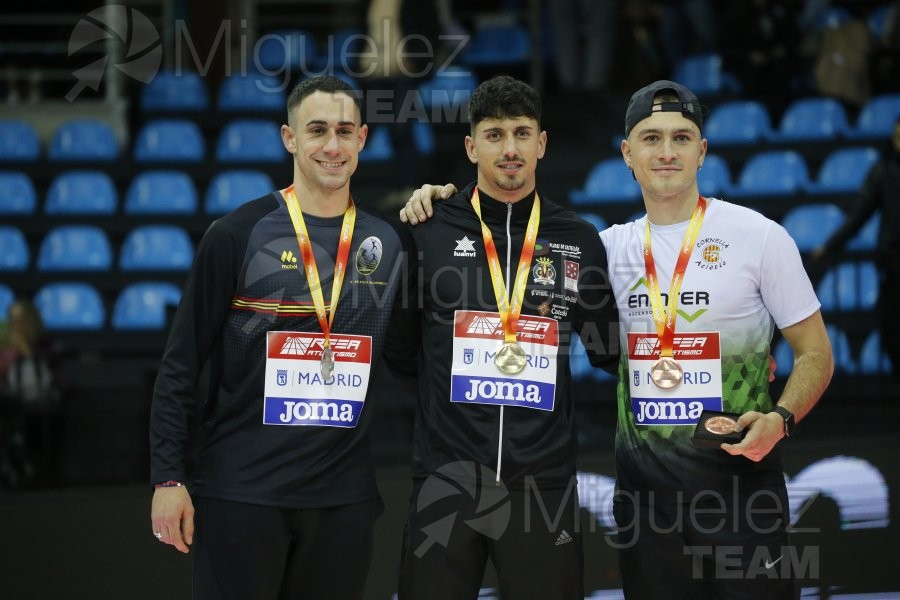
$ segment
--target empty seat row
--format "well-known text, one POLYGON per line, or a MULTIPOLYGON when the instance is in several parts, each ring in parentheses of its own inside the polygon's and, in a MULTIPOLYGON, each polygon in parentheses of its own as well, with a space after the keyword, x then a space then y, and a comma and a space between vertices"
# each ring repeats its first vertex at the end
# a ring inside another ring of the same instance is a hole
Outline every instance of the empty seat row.
MULTIPOLYGON (((198 124, 188 119, 158 119, 146 123, 138 132, 134 145, 133 159, 141 163, 198 163, 207 157, 206 143, 198 124)), ((280 163, 288 159, 289 155, 283 146, 279 124, 273 121, 256 119, 241 119, 226 124, 217 135, 215 158, 220 161, 249 163, 254 162, 280 163)), ((78 120, 64 123, 51 142, 48 158, 54 161, 93 161, 108 162, 116 160, 120 154, 120 145, 109 124, 96 120, 78 120)), ((40 157, 40 144, 34 128, 28 122, 12 120, 0 120, 0 162, 34 162, 40 157)), ((370 132, 370 139, 360 155, 361 162, 391 159, 394 153, 386 126, 375 126, 370 132)), ((433 150, 433 134, 429 123, 416 121, 413 125, 414 139, 418 152, 429 153, 433 150)))
MULTIPOLYGON (((199 162, 206 158, 206 143, 199 127, 195 122, 183 119, 159 119, 147 123, 139 130, 134 145, 133 157, 136 162, 166 162, 170 163, 199 162)), ((216 160, 238 162, 282 162, 289 156, 282 143, 279 124, 272 121, 256 119, 241 119, 226 123, 218 134, 215 153, 216 160)), ((47 158, 53 161, 114 161, 120 157, 121 146, 111 126, 102 120, 79 119, 62 124, 51 140, 47 158)), ((28 122, 17 120, 0 120, 0 162, 32 162, 40 159, 40 143, 35 129, 28 122)))
MULTIPOLYGON (((801 252, 809 252, 823 245, 845 221, 845 214, 838 206, 828 203, 816 203, 797 206, 787 211, 781 219, 781 223, 794 240, 801 252)), ((876 212, 848 242, 845 249, 852 253, 864 253, 876 249, 881 217, 880 212, 876 212)), ((582 210, 579 215, 593 224, 601 231, 607 227, 607 221, 603 217, 582 210)), ((627 222, 640 219, 645 213, 642 209, 623 221, 627 222)), ((848 274, 844 274, 841 280, 849 285, 848 274)), ((866 275, 867 280, 871 279, 871 275, 866 275)))
MULTIPOLYGON (((51 229, 43 236, 34 265, 38 271, 58 272, 63 271, 107 271, 113 267, 115 252, 107 234, 99 227, 92 225, 63 225, 51 229)), ((135 228, 126 234, 119 252, 118 268, 124 271, 155 270, 183 271, 188 269, 193 261, 194 245, 189 235, 183 228, 172 225, 143 225, 135 228)), ((0 271, 26 271, 31 265, 30 251, 23 233, 14 226, 0 225, 0 271)))
MULTIPOLYGON (((150 170, 138 174, 128 186, 122 208, 123 214, 163 215, 186 215, 196 213, 199 203, 198 194, 192 178, 184 172, 175 170, 150 170)), ((119 212, 119 199, 113 180, 107 173, 91 170, 74 170, 60 174, 52 181, 43 204, 42 213, 49 215, 113 215, 119 212)), ((267 173, 256 170, 228 170, 215 175, 207 188, 202 208, 206 214, 217 215, 229 212, 244 202, 264 195, 276 189, 267 173)), ((27 174, 17 171, 0 171, 0 214, 30 215, 38 213, 38 199, 33 183, 27 174)))
MULTIPOLYGON (((45 328, 51 331, 100 331, 107 325, 107 310, 101 294, 94 286, 81 282, 55 282, 46 284, 37 290, 34 297, 35 305, 41 315, 45 328)), ((147 281, 126 285, 116 295, 109 324, 115 330, 161 330, 167 326, 167 312, 178 304, 181 296, 181 288, 169 282, 147 281)), ((0 283, 0 314, 5 316, 14 298, 13 291, 7 286, 0 283)))
MULTIPOLYGON (((835 194, 851 195, 857 192, 866 176, 879 157, 878 151, 870 147, 839 148, 826 157, 818 172, 818 179, 812 179, 806 161, 801 154, 792 150, 775 150, 763 151, 751 156, 743 166, 737 180, 733 181, 730 166, 720 155, 708 154, 697 177, 700 193, 710 197, 737 198, 756 198, 777 197, 802 193, 814 195, 835 194)), ((640 198, 640 188, 619 156, 600 161, 588 174, 583 189, 570 191, 570 202, 575 205, 636 200, 640 198)))
MULTIPOLYGON (((883 350, 878 330, 871 332, 864 340, 858 354, 854 354, 849 340, 845 332, 833 324, 827 324, 826 328, 831 342, 836 374, 853 375, 887 375, 895 372, 889 358, 883 350)), ((775 345, 772 353, 778 366, 775 374, 777 378, 786 378, 792 371, 794 357, 793 352, 786 340, 781 339, 775 345)))
POLYGON ((894 123, 900 116, 900 94, 883 94, 872 98, 864 105, 854 126, 850 125, 845 109, 840 102, 832 98, 814 97, 795 100, 786 109, 777 128, 773 126, 768 110, 759 101, 747 100, 726 102, 714 107, 704 124, 704 135, 712 145, 727 144, 742 145, 763 142, 785 143, 826 141, 844 139, 852 140, 886 138, 890 136, 894 123))

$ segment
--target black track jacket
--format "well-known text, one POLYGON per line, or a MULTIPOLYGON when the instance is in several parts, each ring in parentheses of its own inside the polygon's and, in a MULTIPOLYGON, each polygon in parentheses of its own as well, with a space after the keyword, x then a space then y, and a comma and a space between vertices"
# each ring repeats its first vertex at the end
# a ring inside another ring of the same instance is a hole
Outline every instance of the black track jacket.
MULTIPOLYGON (((411 229, 418 255, 418 289, 421 312, 420 327, 413 327, 406 333, 417 337, 398 347, 388 344, 385 351, 409 354, 411 348, 420 348, 417 370, 419 394, 414 433, 413 478, 422 479, 452 463, 473 461, 492 470, 510 489, 533 485, 546 488, 567 486, 575 472, 576 447, 569 355, 570 332, 580 333, 592 365, 614 370, 618 359, 617 310, 607 275, 607 255, 595 228, 577 215, 541 197, 541 216, 537 243, 530 267, 522 314, 556 318, 560 326, 555 405, 552 411, 513 406, 454 403, 450 402, 454 315, 457 310, 497 311, 479 220, 470 204, 474 183, 447 201, 436 203, 433 218, 411 229)), ((502 203, 480 193, 483 218, 492 232, 506 283, 514 278, 535 193, 515 203, 502 203)))

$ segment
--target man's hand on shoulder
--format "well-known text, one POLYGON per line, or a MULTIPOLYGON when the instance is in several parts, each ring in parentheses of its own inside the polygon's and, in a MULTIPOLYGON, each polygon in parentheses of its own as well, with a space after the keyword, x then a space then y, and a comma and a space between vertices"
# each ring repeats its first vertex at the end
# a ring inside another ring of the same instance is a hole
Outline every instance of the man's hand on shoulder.
POLYGON ((457 192, 457 188, 451 183, 442 186, 438 185, 425 184, 420 188, 414 191, 412 195, 399 213, 401 221, 412 225, 416 225, 425 221, 433 215, 432 205, 434 200, 440 199, 444 200, 448 199, 457 192))

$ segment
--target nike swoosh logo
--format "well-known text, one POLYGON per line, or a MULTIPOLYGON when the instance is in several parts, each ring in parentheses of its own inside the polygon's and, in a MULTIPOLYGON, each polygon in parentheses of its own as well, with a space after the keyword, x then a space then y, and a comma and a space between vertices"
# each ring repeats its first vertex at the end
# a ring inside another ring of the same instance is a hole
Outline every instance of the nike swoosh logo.
POLYGON ((772 568, 772 567, 780 561, 783 557, 781 554, 778 558, 771 562, 767 561, 765 561, 765 568, 768 569, 772 568))

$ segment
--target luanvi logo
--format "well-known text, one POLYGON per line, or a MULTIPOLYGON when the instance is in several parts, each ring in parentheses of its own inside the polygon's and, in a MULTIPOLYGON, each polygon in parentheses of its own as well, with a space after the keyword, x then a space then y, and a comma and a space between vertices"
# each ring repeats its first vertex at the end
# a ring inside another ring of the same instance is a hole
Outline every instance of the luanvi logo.
POLYGON ((76 82, 64 98, 72 103, 86 88, 97 91, 111 59, 115 61, 110 64, 129 77, 145 84, 150 82, 158 72, 162 58, 162 46, 159 33, 149 18, 138 10, 121 5, 108 5, 91 11, 78 21, 73 29, 68 42, 68 56, 84 51, 100 42, 111 40, 123 47, 122 51, 109 55, 110 44, 103 44, 104 55, 72 72, 76 82))
POLYGON ((289 250, 282 251, 281 260, 282 263, 281 268, 284 269, 298 269, 297 261, 297 257, 289 250))

